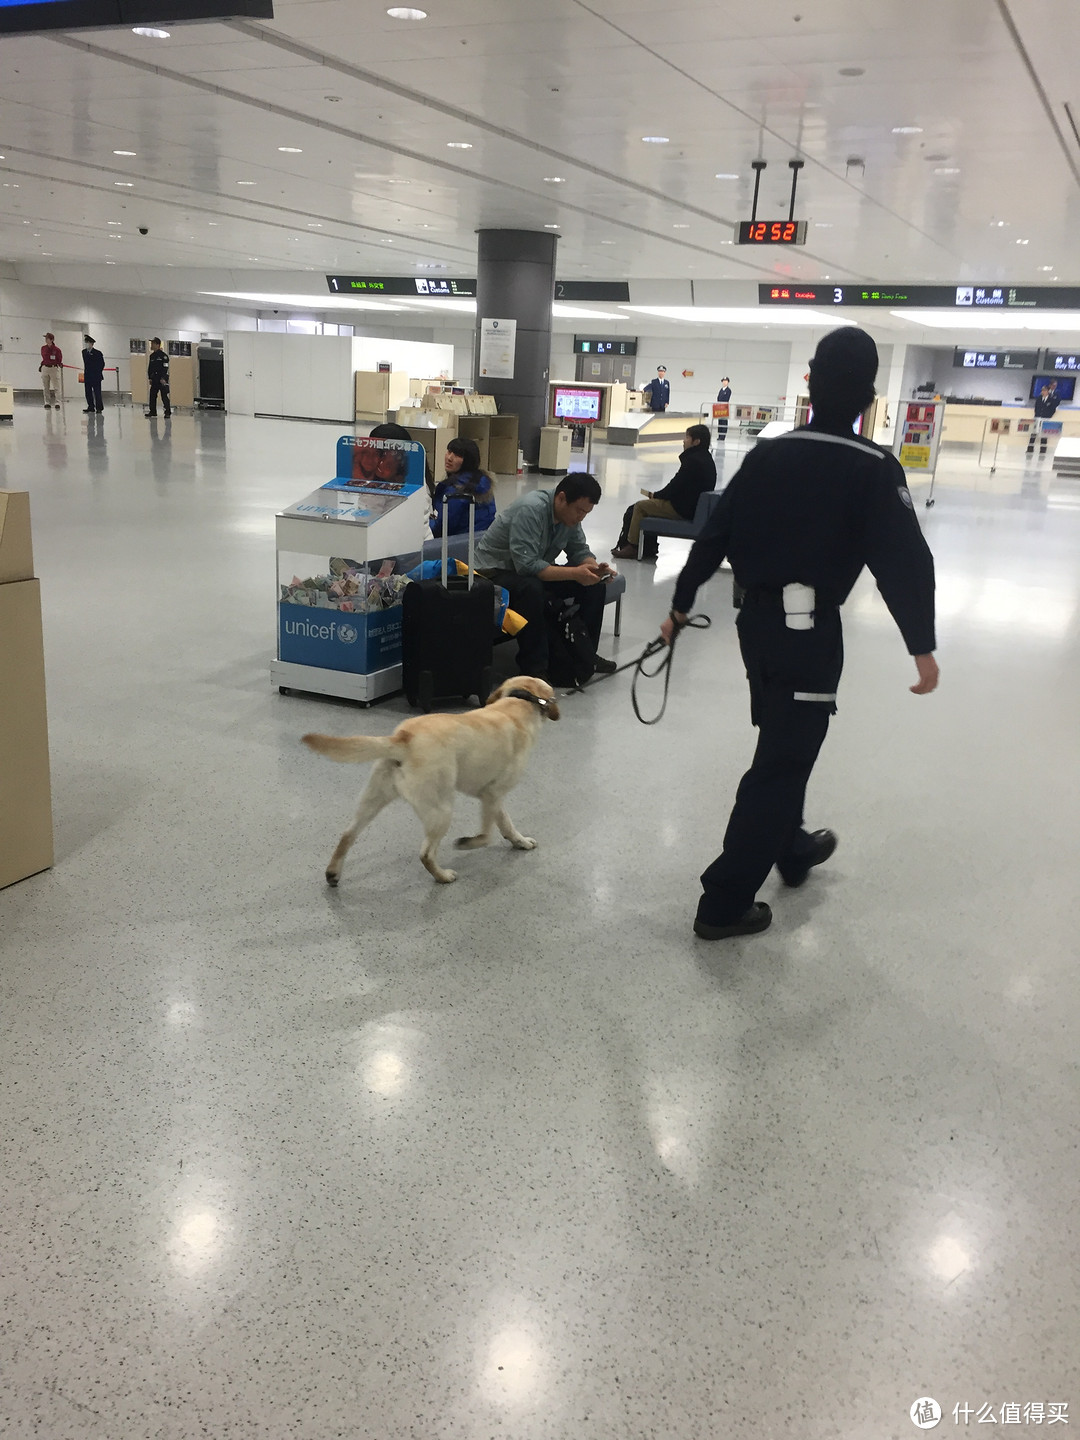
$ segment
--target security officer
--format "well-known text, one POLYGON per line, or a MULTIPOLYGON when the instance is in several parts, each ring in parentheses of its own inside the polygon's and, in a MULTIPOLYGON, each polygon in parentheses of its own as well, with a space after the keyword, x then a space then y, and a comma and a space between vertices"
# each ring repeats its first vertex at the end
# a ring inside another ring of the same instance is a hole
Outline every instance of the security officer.
MULTIPOLYGON (((729 377, 723 377, 717 396, 717 403, 730 404, 732 394, 729 377)), ((717 440, 720 444, 725 442, 729 423, 727 416, 719 416, 718 421, 717 440)))
POLYGON ((1042 422, 1052 419, 1061 401, 1056 381, 1043 384, 1034 404, 1035 423, 1030 433, 1026 454, 1027 459, 1032 457, 1037 433, 1040 438, 1040 460, 1045 459, 1047 451, 1047 432, 1042 422))
POLYGON ((812 867, 829 858, 838 843, 832 831, 803 829, 804 792, 833 713, 843 660, 840 607, 867 564, 919 671, 912 693, 923 695, 936 688, 933 558, 921 533, 900 464, 886 450, 852 434, 853 423, 873 398, 879 356, 872 338, 853 326, 824 336, 811 363, 809 388, 815 414, 812 424, 758 445, 747 456, 694 547, 677 582, 671 611, 661 630, 666 641, 685 623, 698 589, 728 556, 737 584, 745 590, 737 625, 751 693, 751 719, 760 732, 752 765, 740 783, 720 855, 701 876, 703 891, 693 929, 707 941, 760 932, 771 924, 771 909, 754 898, 775 863, 786 885, 801 886, 812 867))
POLYGON ((95 348, 96 343, 92 336, 85 335, 82 354, 84 390, 87 403, 84 414, 103 412, 102 387, 104 368, 104 355, 95 348))
POLYGON ((148 359, 147 369, 149 385, 148 390, 148 408, 144 413, 146 418, 153 418, 157 412, 157 396, 161 395, 164 418, 170 418, 171 413, 169 377, 169 356, 163 348, 159 337, 154 337, 151 342, 151 349, 148 359))
POLYGON ((648 382, 644 388, 642 393, 650 410, 657 413, 665 412, 670 400, 670 384, 666 378, 666 366, 659 365, 656 377, 648 382))

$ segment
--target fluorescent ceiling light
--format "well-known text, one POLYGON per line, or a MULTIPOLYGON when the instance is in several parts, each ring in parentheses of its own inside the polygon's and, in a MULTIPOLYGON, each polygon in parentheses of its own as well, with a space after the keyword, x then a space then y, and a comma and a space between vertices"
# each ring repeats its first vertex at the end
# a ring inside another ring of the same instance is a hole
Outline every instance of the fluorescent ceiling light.
POLYGON ((841 316, 799 306, 739 307, 657 306, 624 305, 623 309, 660 318, 703 324, 826 326, 849 324, 854 325, 856 321, 841 316))
POLYGON ((165 39, 170 38, 170 32, 160 28, 139 26, 141 27, 133 27, 132 33, 145 38, 165 39))
POLYGON ((738 180, 741 176, 737 173, 723 172, 719 172, 713 177, 722 180, 738 180))
POLYGON ((670 143, 669 137, 657 136, 642 136, 642 143, 657 144, 665 144, 670 143))
POLYGON ((304 152, 300 147, 284 146, 279 146, 278 149, 279 153, 300 154, 304 152))
POLYGON ((447 142, 447 148, 471 149, 474 146, 469 142, 447 142))
POLYGON ((113 182, 115 187, 126 188, 134 188, 134 182, 113 182))
POLYGON ((206 295, 249 302, 261 305, 297 308, 307 311, 346 310, 368 310, 398 313, 401 307, 382 302, 343 296, 282 294, 255 292, 196 292, 206 295))
POLYGON ((427 12, 419 8, 407 7, 392 7, 387 10, 387 15, 398 20, 411 21, 421 21, 428 18, 427 12))
POLYGON ((550 223, 546 223, 543 227, 552 230, 556 230, 560 228, 559 224, 550 223))
POLYGON ((960 167, 936 167, 933 173, 939 175, 954 175, 961 173, 960 167))
POLYGON ((898 126, 892 128, 892 134, 914 134, 923 133, 923 128, 918 126, 898 126))
POLYGON ((557 176, 549 176, 543 177, 545 183, 550 183, 554 184, 565 183, 565 178, 557 176))
POLYGON ((569 319, 626 320, 626 315, 559 303, 554 303, 552 307, 552 315, 557 318, 569 319))
POLYGON ((119 156, 132 157, 136 156, 137 152, 117 149, 113 151, 113 155, 119 156))
POLYGON ((990 310, 962 315, 952 310, 890 310, 890 314, 896 318, 931 328, 966 330, 982 330, 1080 331, 1080 312, 1044 311, 1034 309, 1021 312, 990 310))
POLYGON ((250 180, 239 180, 235 183, 240 186, 252 186, 257 184, 257 182, 250 180))

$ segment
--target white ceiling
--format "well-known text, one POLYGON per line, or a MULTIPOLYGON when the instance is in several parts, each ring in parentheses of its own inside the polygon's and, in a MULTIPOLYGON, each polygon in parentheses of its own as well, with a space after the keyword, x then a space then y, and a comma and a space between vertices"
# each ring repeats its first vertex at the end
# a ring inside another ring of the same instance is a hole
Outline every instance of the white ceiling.
POLYGON ((1064 106, 1080 119, 1080 7, 1057 0, 761 0, 418 0, 430 13, 424 23, 395 22, 377 0, 277 0, 275 20, 178 26, 161 42, 120 30, 4 39, 0 53, 0 259, 249 271, 246 290, 259 291, 258 271, 413 273, 422 265, 473 276, 477 227, 560 227, 559 272, 562 278, 814 280, 1078 282, 1080 147, 1064 106), (790 158, 804 158, 796 214, 812 222, 805 249, 756 251, 732 245, 733 224, 750 214, 753 157, 767 158, 760 214, 787 216, 790 158), (643 135, 669 136, 667 145, 643 144, 643 135))

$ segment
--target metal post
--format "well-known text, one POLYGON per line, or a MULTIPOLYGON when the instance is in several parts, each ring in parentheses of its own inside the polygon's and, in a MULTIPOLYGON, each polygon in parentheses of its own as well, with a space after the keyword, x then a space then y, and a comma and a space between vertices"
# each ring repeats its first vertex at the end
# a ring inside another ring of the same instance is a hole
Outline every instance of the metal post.
POLYGON ((767 166, 768 161, 762 160, 756 160, 752 162, 752 167, 755 172, 755 181, 752 210, 751 222, 756 221, 760 182, 762 172, 767 166))

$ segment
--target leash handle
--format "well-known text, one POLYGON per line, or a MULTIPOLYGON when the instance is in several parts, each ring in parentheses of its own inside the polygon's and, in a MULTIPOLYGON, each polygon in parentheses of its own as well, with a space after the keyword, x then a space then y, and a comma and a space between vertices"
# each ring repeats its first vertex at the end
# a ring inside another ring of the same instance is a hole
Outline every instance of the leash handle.
POLYGON ((676 642, 682 631, 692 628, 705 629, 711 626, 711 617, 704 615, 695 616, 691 615, 684 624, 674 626, 670 642, 666 642, 660 637, 647 646, 635 663, 635 671, 631 688, 631 700, 635 715, 639 722, 647 726, 656 725, 665 713, 668 704, 671 670, 676 642), (654 680, 662 674, 664 678, 660 709, 652 719, 646 719, 641 710, 637 692, 638 683, 640 679, 654 680), (661 649, 666 649, 667 653, 657 667, 652 671, 645 669, 645 662, 661 649))

